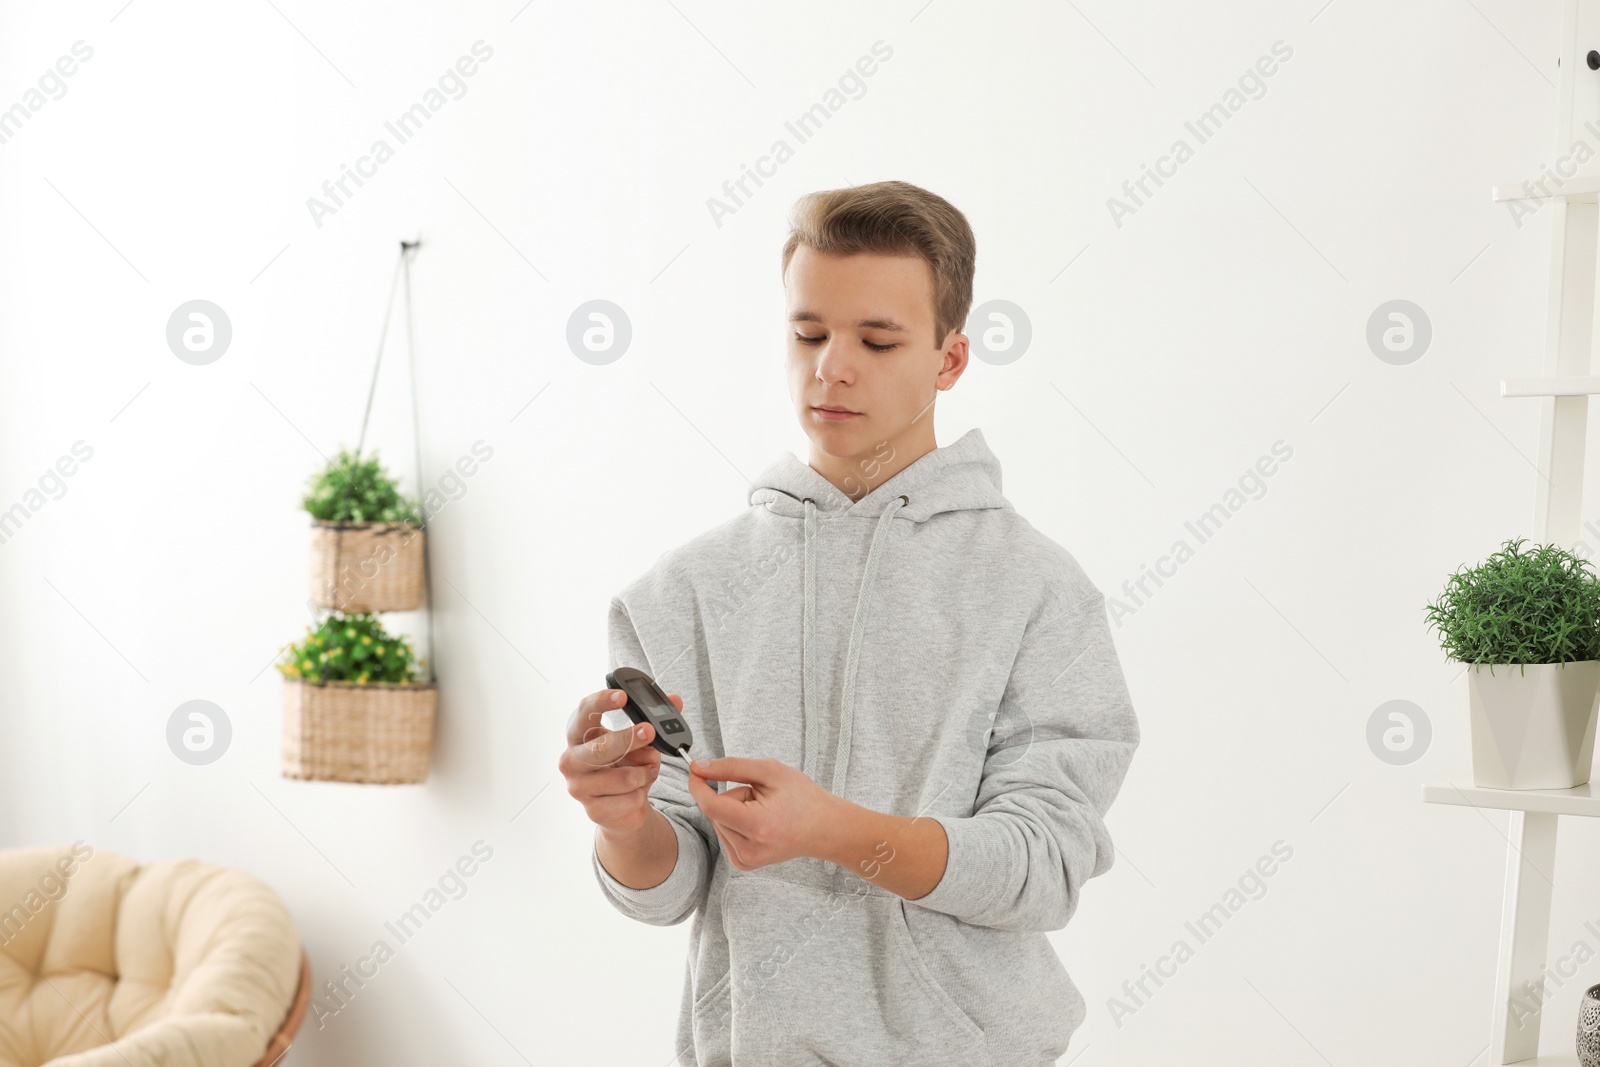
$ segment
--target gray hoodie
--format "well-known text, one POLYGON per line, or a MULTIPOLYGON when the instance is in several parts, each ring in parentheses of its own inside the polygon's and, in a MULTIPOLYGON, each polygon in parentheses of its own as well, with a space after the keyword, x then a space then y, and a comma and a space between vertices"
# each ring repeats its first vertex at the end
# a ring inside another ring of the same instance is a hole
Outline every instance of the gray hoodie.
MULTIPOLYGON (((594 872, 607 898, 626 916, 662 927, 694 915, 677 1031, 678 1063, 712 1067, 1053 1065, 1085 1015, 1085 1004, 1046 935, 1071 919, 1085 881, 1111 868, 1114 849, 1104 821, 1139 741, 1138 728, 1099 592, 1072 555, 1031 526, 1001 494, 1001 467, 976 428, 954 443, 927 453, 856 502, 790 453, 760 475, 744 513, 665 553, 611 602, 607 625, 611 666, 636 666, 682 697, 695 740, 690 756, 772 758, 796 767, 835 795, 878 812, 937 820, 949 839, 947 867, 933 891, 911 901, 869 882, 852 869, 808 857, 744 872, 727 862, 714 828, 688 792, 685 761, 665 756, 649 797, 678 836, 675 868, 661 884, 642 890, 625 887, 593 856, 594 872)), ((885 843, 862 862, 893 863, 893 850, 885 843)))

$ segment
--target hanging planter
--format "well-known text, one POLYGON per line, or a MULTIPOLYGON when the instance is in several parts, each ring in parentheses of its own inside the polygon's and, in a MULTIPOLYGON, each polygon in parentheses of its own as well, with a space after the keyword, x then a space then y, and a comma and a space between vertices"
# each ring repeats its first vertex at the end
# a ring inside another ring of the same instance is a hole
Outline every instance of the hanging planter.
POLYGON ((278 667, 284 676, 282 718, 282 772, 288 778, 377 783, 417 783, 427 778, 439 695, 431 664, 425 680, 415 671, 420 662, 405 638, 389 636, 372 612, 414 610, 425 602, 429 655, 433 647, 430 579, 423 510, 403 494, 375 457, 361 460, 396 291, 404 277, 413 426, 419 494, 422 483, 422 446, 414 347, 410 325, 410 257, 420 243, 402 240, 355 452, 343 450, 311 479, 302 503, 312 518, 311 604, 330 612, 300 643, 288 645, 278 667))
POLYGON ((298 643, 289 645, 277 666, 284 676, 282 718, 282 774, 288 778, 371 783, 418 783, 427 779, 438 693, 436 684, 418 680, 414 652, 405 638, 387 635, 379 621, 365 613, 346 617, 330 616, 298 643))
POLYGON ((352 614, 361 613, 416 610, 422 604, 424 589, 424 527, 410 524, 332 523, 312 521, 310 593, 314 608, 352 614))
POLYGON ((366 461, 344 449, 325 468, 313 475, 302 503, 312 518, 310 596, 314 608, 350 614, 414 610, 422 604, 425 587, 425 531, 418 506, 402 495, 375 455, 366 461))
POLYGON ((1585 784, 1590 780, 1600 694, 1600 583, 1586 561, 1555 545, 1541 545, 1524 555, 1520 540, 1508 541, 1482 565, 1453 574, 1437 601, 1426 606, 1431 626, 1438 628, 1443 648, 1453 660, 1468 664, 1469 718, 1474 785, 1506 789, 1563 789, 1585 784))

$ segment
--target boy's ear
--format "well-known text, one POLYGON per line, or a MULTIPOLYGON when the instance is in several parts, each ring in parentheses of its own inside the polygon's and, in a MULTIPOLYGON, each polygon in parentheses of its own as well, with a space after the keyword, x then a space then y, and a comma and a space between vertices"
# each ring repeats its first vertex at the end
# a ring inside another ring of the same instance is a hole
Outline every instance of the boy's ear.
POLYGON ((970 351, 967 336, 957 331, 950 331, 943 348, 944 359, 938 378, 949 379, 942 382, 942 387, 946 389, 954 385, 964 371, 970 360, 970 351))

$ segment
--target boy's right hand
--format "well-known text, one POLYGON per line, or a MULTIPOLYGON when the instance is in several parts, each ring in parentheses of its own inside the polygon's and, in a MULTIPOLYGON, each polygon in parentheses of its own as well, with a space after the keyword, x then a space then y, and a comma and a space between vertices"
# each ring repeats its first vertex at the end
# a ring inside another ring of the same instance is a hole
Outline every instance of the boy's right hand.
MULTIPOLYGON (((621 710, 626 696, 619 689, 603 689, 583 697, 569 721, 566 746, 558 761, 558 768, 566 779, 568 793, 580 802, 592 823, 614 834, 625 835, 643 828, 649 815, 648 790, 659 773, 661 753, 649 744, 654 735, 651 724, 630 725, 626 730, 607 730, 600 718, 608 710, 621 710)), ((667 694, 680 713, 684 706, 680 695, 667 694)))

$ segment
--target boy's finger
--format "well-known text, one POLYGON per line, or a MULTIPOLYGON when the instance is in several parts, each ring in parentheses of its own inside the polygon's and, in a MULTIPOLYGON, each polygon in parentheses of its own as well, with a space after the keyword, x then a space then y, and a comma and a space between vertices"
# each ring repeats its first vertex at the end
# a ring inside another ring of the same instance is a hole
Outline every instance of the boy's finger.
POLYGON ((723 798, 722 794, 717 791, 709 781, 695 774, 689 774, 686 780, 692 797, 700 808, 715 821, 724 809, 719 806, 723 798))
POLYGON ((740 757, 724 757, 711 760, 692 760, 691 769, 694 775, 700 775, 710 780, 727 782, 734 781, 742 783, 758 784, 767 783, 768 777, 763 766, 766 761, 740 757))
POLYGON ((635 749, 649 744, 653 729, 649 723, 630 725, 630 729, 613 731, 602 728, 600 733, 575 748, 576 753, 583 762, 592 766, 609 766, 626 756, 635 749))
POLYGON ((583 698, 573 710, 573 717, 566 719, 566 744, 579 745, 594 735, 595 726, 600 725, 600 718, 607 710, 622 706, 611 702, 611 694, 619 693, 619 689, 600 689, 583 698))
POLYGON ((695 774, 687 775, 687 785, 692 798, 702 810, 715 821, 715 817, 712 813, 712 804, 721 798, 710 786, 706 780, 695 774))
POLYGON ((689 789, 701 810, 722 830, 735 833, 743 841, 751 829, 750 819, 741 798, 734 798, 714 792, 708 781, 695 773, 688 776, 689 789))
POLYGON ((567 740, 570 745, 579 745, 597 735, 597 731, 604 728, 600 718, 606 711, 622 708, 624 701, 622 691, 615 689, 603 689, 589 694, 581 699, 569 721, 567 728, 567 740))
POLYGON ((737 853, 749 846, 749 837, 735 830, 725 822, 712 818, 713 828, 726 851, 737 853))

